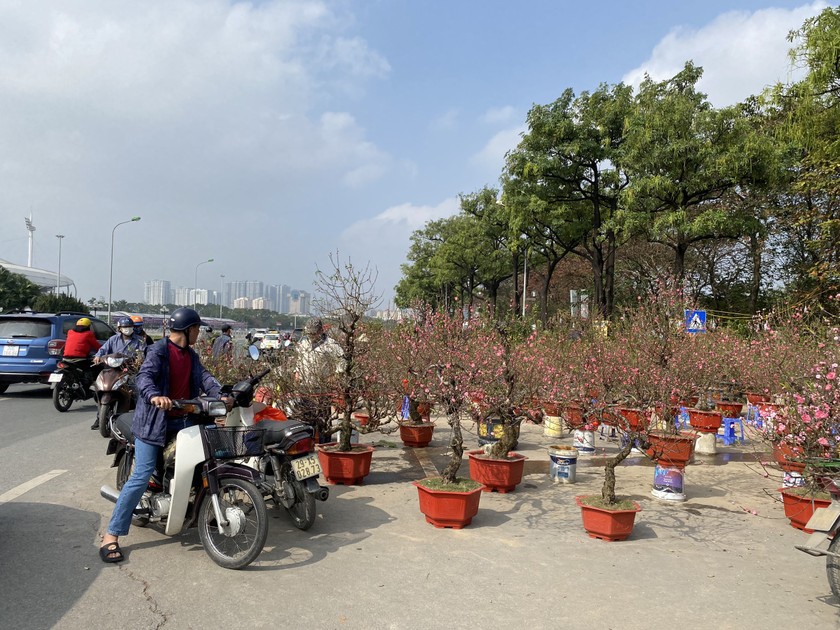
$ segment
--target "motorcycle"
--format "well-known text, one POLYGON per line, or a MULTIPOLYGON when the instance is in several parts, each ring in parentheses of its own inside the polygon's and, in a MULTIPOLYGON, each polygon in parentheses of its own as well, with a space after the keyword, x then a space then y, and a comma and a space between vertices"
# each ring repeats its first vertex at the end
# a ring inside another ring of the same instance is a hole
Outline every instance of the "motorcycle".
POLYGON ((52 388, 52 396, 54 407, 60 412, 67 412, 74 401, 89 400, 93 395, 90 388, 95 378, 96 369, 89 366, 89 359, 63 358, 57 364, 58 370, 49 375, 48 380, 52 388))
MULTIPOLYGON (((835 597, 840 598, 840 534, 840 489, 840 462, 833 460, 829 465, 833 464, 834 471, 820 478, 821 484, 831 497, 831 504, 827 507, 817 508, 805 526, 813 532, 804 545, 796 545, 795 548, 815 557, 825 556, 827 577, 830 588, 835 597), (822 548, 823 543, 830 540, 827 548, 822 548)), ((822 462, 823 467, 827 464, 822 462)))
MULTIPOLYGON (((174 458, 170 457, 159 463, 160 479, 152 481, 134 512, 132 520, 136 526, 144 526, 152 522, 165 523, 165 535, 178 535, 184 528, 197 525, 200 539, 205 551, 216 564, 228 569, 240 569, 252 563, 263 549, 268 531, 267 509, 261 488, 262 476, 257 470, 234 461, 263 453, 262 429, 251 427, 218 427, 214 425, 199 424, 182 429, 176 434, 174 458)), ((134 438, 131 432, 131 414, 121 414, 111 418, 112 437, 106 454, 115 454, 113 466, 117 466, 116 481, 117 489, 105 485, 100 488, 100 495, 115 503, 134 466, 134 438)), ((228 415, 225 403, 221 399, 200 397, 195 399, 173 401, 173 406, 201 418, 204 423, 228 415)), ((230 389, 236 405, 250 405, 255 384, 270 370, 266 370, 230 389)))
POLYGON ((111 438, 110 420, 112 416, 129 411, 133 409, 134 397, 133 371, 131 357, 120 353, 101 356, 101 360, 105 366, 96 377, 93 390, 95 399, 98 405, 97 421, 100 434, 103 438, 111 438))
POLYGON ((240 408, 240 416, 244 425, 264 430, 263 443, 266 451, 259 456, 248 458, 245 463, 260 471, 264 479, 259 485, 265 496, 271 499, 276 506, 285 508, 296 528, 306 531, 314 524, 316 516, 316 500, 325 501, 329 498, 329 488, 318 483, 318 477, 322 471, 318 457, 314 452, 315 443, 314 428, 310 425, 295 420, 285 419, 285 414, 269 408, 282 418, 260 420, 259 416, 268 406, 256 401, 252 406, 240 408))

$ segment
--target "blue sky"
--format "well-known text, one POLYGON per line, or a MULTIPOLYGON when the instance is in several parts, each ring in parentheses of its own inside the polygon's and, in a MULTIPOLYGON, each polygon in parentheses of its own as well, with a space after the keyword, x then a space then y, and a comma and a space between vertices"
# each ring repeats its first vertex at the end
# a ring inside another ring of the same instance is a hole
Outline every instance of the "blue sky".
POLYGON ((707 69, 701 86, 717 106, 735 102, 775 81, 791 81, 799 75, 787 63, 785 34, 827 5, 823 2, 723 1, 688 2, 434 1, 405 0, 229 2, 225 0, 152 0, 143 3, 107 0, 32 1, 0 5, 0 258, 25 264, 28 248, 23 218, 32 210, 36 231, 35 266, 56 269, 58 252, 56 234, 63 233, 62 272, 74 279, 82 299, 107 295, 111 230, 116 223, 139 214, 143 220, 117 229, 114 271, 114 299, 141 300, 144 279, 168 279, 176 286, 192 286, 195 264, 212 257, 216 262, 201 267, 199 286, 216 289, 220 275, 310 289, 316 264, 325 267, 331 251, 379 269, 378 291, 389 299, 414 228, 457 211, 457 195, 497 184, 505 152, 515 147, 530 105, 555 100, 567 86, 579 91, 622 80, 637 84, 646 71, 659 80, 674 74, 688 58, 707 69))

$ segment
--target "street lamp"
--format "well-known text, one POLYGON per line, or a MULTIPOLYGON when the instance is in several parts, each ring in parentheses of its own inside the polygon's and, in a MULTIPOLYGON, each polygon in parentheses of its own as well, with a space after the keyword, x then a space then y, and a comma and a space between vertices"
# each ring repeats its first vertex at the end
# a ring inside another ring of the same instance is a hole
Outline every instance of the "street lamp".
POLYGON ((166 327, 167 321, 166 316, 168 312, 168 308, 164 305, 159 309, 162 316, 162 337, 166 337, 166 327))
POLYGON ((220 280, 219 303, 219 319, 223 318, 222 317, 223 297, 222 299, 223 293, 223 283, 225 276, 224 274, 220 274, 220 280))
POLYGON ((111 322, 112 298, 113 263, 114 253, 114 237, 116 228, 127 223, 140 221, 141 217, 137 216, 127 220, 116 224, 112 230, 110 257, 109 286, 108 315, 108 324, 112 323, 111 322))
POLYGON ((57 234, 56 236, 59 240, 58 266, 58 270, 56 284, 56 296, 58 296, 60 291, 60 281, 61 263, 61 259, 62 241, 65 235, 61 234, 57 234))
POLYGON ((215 260, 212 258, 208 259, 199 263, 195 266, 194 285, 194 302, 193 309, 195 310, 197 306, 197 277, 199 267, 204 264, 213 262, 215 260))

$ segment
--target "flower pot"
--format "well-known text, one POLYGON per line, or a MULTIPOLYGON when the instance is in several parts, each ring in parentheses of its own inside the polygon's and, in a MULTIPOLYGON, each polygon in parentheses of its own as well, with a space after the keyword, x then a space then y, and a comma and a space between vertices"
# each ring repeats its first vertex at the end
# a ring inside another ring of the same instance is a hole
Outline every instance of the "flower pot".
POLYGON ((542 402, 542 408, 545 414, 551 416, 559 416, 561 412, 561 407, 560 403, 552 402, 542 402))
POLYGON ((688 433, 671 434, 667 433, 651 433, 647 436, 651 446, 645 452, 647 456, 659 463, 668 466, 685 466, 692 457, 696 436, 688 433))
POLYGON ((716 409, 722 413, 725 418, 739 418, 743 407, 743 403, 731 401, 721 401, 715 401, 716 409))
POLYGON ((362 483, 364 477, 369 475, 374 446, 354 446, 351 451, 345 452, 334 450, 337 445, 336 441, 328 444, 317 445, 317 450, 319 459, 326 481, 332 484, 357 485, 362 483))
POLYGON ((584 416, 583 418, 584 411, 583 406, 572 404, 571 405, 567 405, 562 408, 562 416, 566 426, 569 429, 576 429, 582 427, 584 423, 584 416))
POLYGON ((525 456, 511 451, 507 459, 494 459, 486 456, 482 450, 468 451, 470 470, 470 478, 484 485, 484 491, 488 492, 495 491, 502 493, 510 492, 521 482, 524 469, 525 456))
POLYGON ((781 442, 773 445, 773 456, 784 472, 803 474, 805 467, 805 463, 797 460, 803 457, 803 450, 799 447, 794 447, 784 442, 781 442))
POLYGON ((761 418, 770 418, 774 417, 779 414, 783 406, 777 403, 763 402, 755 403, 761 418))
POLYGON ((649 425, 651 420, 651 416, 649 411, 640 409, 621 407, 618 410, 621 415, 624 419, 629 430, 633 431, 646 430, 649 425))
POLYGON ((353 418, 358 422, 360 426, 367 426, 369 419, 369 415, 361 413, 354 413, 353 418))
POLYGON ((582 502, 583 496, 576 496, 575 500, 581 511, 583 526, 590 537, 608 541, 619 541, 624 540, 632 533, 636 514, 641 508, 638 503, 634 502, 634 509, 612 510, 586 505, 582 502))
POLYGON ((425 515, 426 521, 438 528, 445 528, 460 529, 470 524, 472 519, 477 513, 481 496, 482 486, 467 492, 455 492, 443 490, 432 490, 415 481, 413 485, 417 486, 420 511, 425 515))
POLYGON ((427 422, 430 420, 431 408, 432 408, 431 403, 425 402, 421 402, 417 404, 417 412, 421 417, 423 421, 427 422))
POLYGON ((564 483, 571 484, 576 482, 576 466, 578 455, 578 450, 573 447, 565 445, 552 445, 548 447, 549 459, 549 474, 554 483, 564 483))
POLYGON ((427 447, 430 442, 431 442, 435 425, 431 423, 414 424, 410 423, 401 423, 399 427, 401 439, 406 446, 417 448, 427 447))
POLYGON ((761 402, 770 402, 771 399, 769 395, 748 392, 746 394, 746 398, 749 404, 755 405, 761 402))
POLYGON ((810 534, 814 531, 805 527, 805 526, 817 508, 830 506, 831 501, 828 499, 817 498, 810 496, 803 496, 788 489, 783 488, 779 490, 782 496, 785 516, 789 518, 791 526, 810 534))
POLYGON ((719 411, 709 411, 690 408, 688 410, 690 425, 697 431, 703 433, 716 433, 722 424, 723 414, 719 411))

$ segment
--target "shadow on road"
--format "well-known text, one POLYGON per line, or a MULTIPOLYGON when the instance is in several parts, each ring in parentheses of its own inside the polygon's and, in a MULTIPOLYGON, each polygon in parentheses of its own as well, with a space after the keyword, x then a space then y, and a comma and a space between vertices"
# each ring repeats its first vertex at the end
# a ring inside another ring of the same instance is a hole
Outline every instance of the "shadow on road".
POLYGON ((92 540, 102 517, 98 514, 58 505, 39 503, 11 502, 0 505, 0 564, 3 568, 0 572, 0 616, 4 628, 46 628, 54 626, 76 603, 90 586, 105 565, 101 563, 89 543, 80 542, 92 540))

